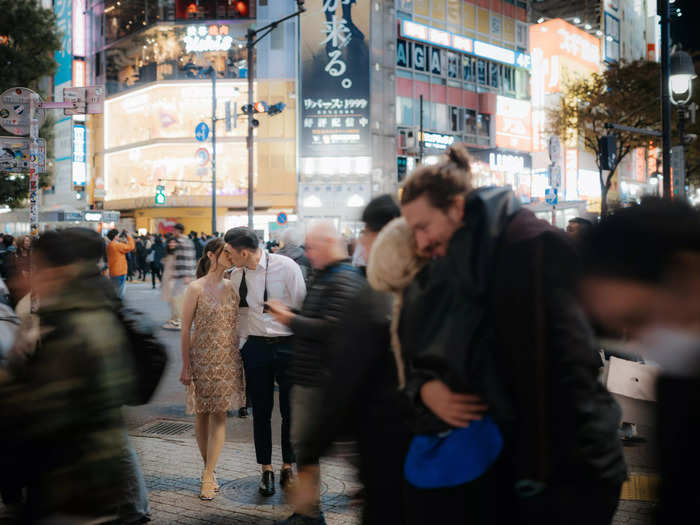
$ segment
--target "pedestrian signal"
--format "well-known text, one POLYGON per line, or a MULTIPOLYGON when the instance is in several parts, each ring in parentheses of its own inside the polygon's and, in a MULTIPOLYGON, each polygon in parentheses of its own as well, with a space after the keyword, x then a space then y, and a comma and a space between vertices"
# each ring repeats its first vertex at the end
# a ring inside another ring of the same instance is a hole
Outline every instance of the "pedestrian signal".
POLYGON ((280 113, 284 110, 286 106, 283 102, 279 102, 279 103, 269 106, 267 112, 269 116, 273 116, 276 115, 280 113))
POLYGON ((164 205, 166 202, 166 197, 164 191, 165 190, 164 186, 157 186, 156 189, 155 200, 155 204, 158 205, 164 205))
POLYGON ((614 169, 616 165, 617 147, 615 135, 606 135, 598 138, 599 153, 599 165, 601 170, 610 170, 614 169))

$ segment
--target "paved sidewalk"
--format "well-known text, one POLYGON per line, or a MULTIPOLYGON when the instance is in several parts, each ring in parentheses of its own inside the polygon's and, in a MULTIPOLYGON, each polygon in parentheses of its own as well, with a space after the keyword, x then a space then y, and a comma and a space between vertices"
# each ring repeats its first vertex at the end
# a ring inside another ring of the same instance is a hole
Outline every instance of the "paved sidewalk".
MULTIPOLYGON (((268 499, 260 496, 257 490, 259 471, 252 444, 226 443, 215 473, 222 489, 216 499, 210 502, 201 501, 198 496, 202 464, 195 440, 190 438, 141 437, 132 435, 131 439, 140 458, 143 471, 149 491, 153 524, 203 524, 207 523, 248 524, 270 524, 277 520, 286 518, 292 510, 284 504, 281 490, 268 499)), ((353 469, 343 459, 333 459, 322 462, 322 503, 328 525, 347 525, 359 523, 360 507, 351 501, 351 495, 361 487, 354 478, 353 469)), ((277 471, 282 463, 280 455, 273 455, 273 463, 277 471)))
MULTIPOLYGON (((259 478, 253 444, 226 442, 216 472, 222 490, 214 501, 204 502, 199 499, 199 482, 202 466, 195 440, 191 438, 144 437, 140 435, 132 435, 131 439, 140 458, 150 495, 153 524, 216 524, 220 523, 243 524, 270 524, 289 515, 292 511, 285 504, 280 490, 272 498, 264 498, 257 493, 259 478)), ((328 525, 343 525, 360 524, 360 506, 350 498, 360 487, 354 476, 354 469, 345 460, 333 458, 322 462, 322 503, 328 525)), ((642 501, 621 501, 613 525, 652 525, 655 503, 642 501)), ((272 459, 277 471, 282 461, 278 452, 272 459)))

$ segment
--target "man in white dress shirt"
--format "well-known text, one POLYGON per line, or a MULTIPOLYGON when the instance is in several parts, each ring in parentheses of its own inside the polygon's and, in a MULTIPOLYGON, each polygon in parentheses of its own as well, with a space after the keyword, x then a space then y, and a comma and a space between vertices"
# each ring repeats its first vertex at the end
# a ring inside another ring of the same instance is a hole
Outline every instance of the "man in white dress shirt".
POLYGON ((277 322, 266 310, 264 303, 270 299, 280 301, 293 309, 299 309, 305 297, 306 289, 302 273, 298 265, 288 257, 266 253, 261 247, 255 233, 248 228, 238 227, 228 231, 225 236, 225 248, 237 268, 231 272, 230 278, 239 291, 241 312, 239 328, 241 350, 249 393, 253 407, 254 435, 257 462, 262 466, 262 477, 259 488, 260 493, 266 497, 275 494, 275 482, 271 458, 272 450, 271 416, 274 402, 274 385, 276 381, 279 386, 279 400, 282 423, 281 434, 283 465, 280 475, 280 484, 284 489, 294 476, 292 466, 295 461, 293 449, 290 440, 290 385, 288 370, 292 356, 291 329, 277 322))

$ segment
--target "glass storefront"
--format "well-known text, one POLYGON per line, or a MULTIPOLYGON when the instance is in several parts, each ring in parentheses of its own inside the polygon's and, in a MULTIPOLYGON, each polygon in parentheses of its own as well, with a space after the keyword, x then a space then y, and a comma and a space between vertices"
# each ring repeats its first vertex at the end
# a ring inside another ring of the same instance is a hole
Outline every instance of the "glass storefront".
POLYGON ((109 44, 117 41, 155 23, 168 21, 230 20, 255 18, 256 0, 105 0, 92 3, 94 10, 104 13, 104 43, 109 44))
MULTIPOLYGON (((154 144, 106 154, 105 159, 105 189, 111 200, 131 199, 140 197, 151 198, 157 185, 164 185, 166 189, 166 196, 193 195, 211 195, 211 171, 209 166, 202 168, 195 157, 195 153, 202 144, 195 141, 186 143, 170 144, 154 144)), ((235 196, 245 194, 248 188, 247 171, 247 150, 244 142, 226 142, 217 144, 217 195, 235 196)))
MULTIPOLYGON (((123 146, 161 139, 190 139, 194 137, 194 130, 198 123, 204 121, 211 126, 212 92, 210 82, 192 81, 180 83, 165 83, 147 87, 141 90, 109 99, 105 102, 105 148, 109 150, 123 146)), ((225 101, 237 103, 239 107, 247 101, 248 91, 247 83, 242 81, 223 81, 217 84, 217 103, 222 114, 225 101)), ((217 129, 217 138, 240 137, 242 141, 247 133, 247 126, 239 125, 228 132, 220 122, 217 129)))
POLYGON ((105 65, 104 76, 108 96, 149 82, 203 78, 211 78, 205 71, 211 65, 216 69, 219 78, 245 78, 247 74, 247 51, 241 42, 240 37, 235 37, 231 24, 196 24, 184 25, 158 24, 112 46, 96 55, 95 69, 99 73, 100 56, 104 56, 105 65))

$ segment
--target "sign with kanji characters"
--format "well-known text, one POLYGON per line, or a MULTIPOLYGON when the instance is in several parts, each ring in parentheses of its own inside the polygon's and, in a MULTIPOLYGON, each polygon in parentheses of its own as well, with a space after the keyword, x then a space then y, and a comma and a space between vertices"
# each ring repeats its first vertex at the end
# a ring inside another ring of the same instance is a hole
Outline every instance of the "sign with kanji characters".
POLYGON ((370 151, 369 54, 369 40, 370 0, 311 0, 306 3, 307 12, 300 18, 302 40, 301 133, 301 157, 368 156, 370 151))

